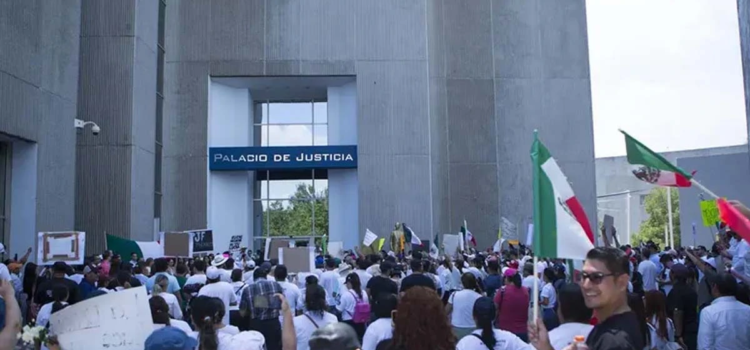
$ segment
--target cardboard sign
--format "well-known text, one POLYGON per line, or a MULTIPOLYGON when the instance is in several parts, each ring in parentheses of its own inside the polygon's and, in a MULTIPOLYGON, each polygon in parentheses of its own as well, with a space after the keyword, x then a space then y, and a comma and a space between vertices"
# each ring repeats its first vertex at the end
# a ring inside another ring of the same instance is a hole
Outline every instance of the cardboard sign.
POLYGON ((162 244, 164 252, 164 256, 171 257, 193 257, 193 241, 190 234, 183 232, 165 232, 160 234, 160 240, 162 244))
POLYGON ((717 222, 721 222, 718 207, 715 200, 704 200, 700 202, 701 214, 704 227, 710 227, 714 226, 717 222))
POLYGON ((287 269, 289 273, 301 273, 312 272, 315 267, 314 258, 315 260, 314 247, 297 247, 293 248, 287 247, 282 247, 278 249, 279 263, 284 265, 287 269))
POLYGON ((213 252, 214 248, 212 230, 199 230, 197 231, 188 231, 193 238, 193 253, 208 252, 213 252))
POLYGON ((145 339, 154 331, 147 293, 144 287, 137 287, 88 299, 70 306, 51 315, 49 322, 51 334, 56 334, 62 349, 104 349, 127 350, 144 350, 145 339))
POLYGON ((457 252, 460 247, 460 243, 462 240, 459 235, 455 234, 443 234, 443 240, 444 252, 449 255, 452 256, 457 252))
POLYGON ((62 261, 68 264, 83 264, 85 253, 85 232, 38 232, 37 263, 40 265, 51 265, 58 261, 62 261))

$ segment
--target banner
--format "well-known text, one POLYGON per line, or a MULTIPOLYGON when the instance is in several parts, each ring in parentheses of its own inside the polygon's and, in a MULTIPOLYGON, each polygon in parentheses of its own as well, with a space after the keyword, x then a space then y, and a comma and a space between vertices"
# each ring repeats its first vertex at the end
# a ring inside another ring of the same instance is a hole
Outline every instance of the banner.
POLYGON ((195 231, 188 231, 193 239, 193 253, 214 252, 214 246, 213 239, 212 230, 199 230, 195 231))
POLYGON ((83 264, 85 253, 85 232, 78 232, 73 231, 69 232, 38 232, 37 264, 42 265, 51 265, 58 261, 62 261, 72 265, 78 265, 83 264))
POLYGON ((106 349, 129 350, 143 350, 146 338, 154 331, 147 293, 144 287, 136 287, 86 300, 70 306, 51 315, 49 323, 51 333, 56 335, 62 349, 106 349))
POLYGON ((342 145, 334 146, 301 146, 279 147, 214 147, 209 149, 209 167, 211 171, 232 170, 265 170, 288 169, 350 169, 357 168, 357 146, 342 145))

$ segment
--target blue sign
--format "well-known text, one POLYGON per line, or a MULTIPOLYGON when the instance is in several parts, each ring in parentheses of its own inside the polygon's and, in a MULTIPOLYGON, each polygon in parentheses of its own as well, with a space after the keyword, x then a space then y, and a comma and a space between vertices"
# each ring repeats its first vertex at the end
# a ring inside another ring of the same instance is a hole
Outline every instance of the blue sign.
POLYGON ((210 170, 222 171, 243 170, 274 170, 297 169, 349 169, 357 167, 357 146, 295 146, 293 147, 212 147, 209 151, 210 170))

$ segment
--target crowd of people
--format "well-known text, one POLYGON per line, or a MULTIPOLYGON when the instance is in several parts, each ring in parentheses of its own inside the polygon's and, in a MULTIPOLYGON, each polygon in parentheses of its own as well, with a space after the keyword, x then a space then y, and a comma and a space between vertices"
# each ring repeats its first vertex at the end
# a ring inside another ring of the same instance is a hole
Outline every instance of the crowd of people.
MULTIPOLYGON (((355 250, 338 257, 318 255, 314 272, 292 273, 275 259, 262 260, 263 252, 231 254, 227 252, 203 257, 143 259, 133 252, 127 259, 108 251, 88 259, 82 266, 70 266, 63 262, 43 267, 27 261, 29 256, 6 260, 0 267, 0 327, 0 344, 14 342, 20 324, 48 325, 51 315, 81 301, 143 285, 147 291, 154 329, 144 345, 146 350, 312 349, 413 350, 535 349, 691 349, 750 349, 750 244, 727 228, 710 250, 702 246, 675 249, 650 242, 639 246, 599 247, 590 250, 581 268, 574 271, 572 263, 557 259, 533 259, 532 251, 520 244, 498 252, 473 250, 440 257, 417 251, 406 254, 385 253, 365 255, 355 250), (538 304, 539 314, 534 315, 534 302, 538 304), (540 292, 534 301, 535 284, 540 292)), ((61 349, 51 338, 48 349, 61 349)))

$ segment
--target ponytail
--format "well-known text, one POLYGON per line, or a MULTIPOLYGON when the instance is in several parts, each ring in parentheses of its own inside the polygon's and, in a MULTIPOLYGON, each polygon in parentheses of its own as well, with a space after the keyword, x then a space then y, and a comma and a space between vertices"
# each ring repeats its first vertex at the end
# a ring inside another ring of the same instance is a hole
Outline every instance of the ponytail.
POLYGON ((490 349, 494 349, 497 342, 494 335, 494 331, 492 325, 493 319, 484 318, 477 321, 478 325, 481 329, 481 335, 480 337, 483 343, 490 349))
POLYGON ((68 306, 64 304, 60 301, 55 301, 52 306, 51 314, 53 314, 65 308, 68 306))
POLYGON ((218 338, 215 326, 221 323, 225 312, 223 302, 219 299, 206 296, 199 296, 191 300, 191 306, 192 318, 198 332, 198 339, 199 343, 198 350, 218 350, 218 338))
POLYGON ((514 274, 510 279, 513 284, 518 288, 519 288, 522 286, 522 282, 521 278, 519 274, 514 274))
POLYGON ((149 300, 149 304, 151 312, 152 320, 154 324, 162 324, 167 326, 171 326, 169 311, 169 307, 165 300, 161 297, 157 295, 153 295, 149 300))
POLYGON ((218 350, 218 339, 216 331, 214 328, 214 321, 211 316, 205 316, 202 321, 202 324, 199 330, 198 341, 199 339, 199 350, 218 350))

